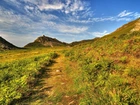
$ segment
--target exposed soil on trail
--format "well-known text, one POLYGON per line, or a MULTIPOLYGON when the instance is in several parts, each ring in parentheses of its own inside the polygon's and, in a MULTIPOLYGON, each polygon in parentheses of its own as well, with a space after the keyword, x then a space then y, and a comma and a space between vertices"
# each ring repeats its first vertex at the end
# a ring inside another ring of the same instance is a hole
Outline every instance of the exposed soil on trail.
POLYGON ((32 92, 30 96, 25 99, 22 99, 18 101, 16 105, 77 105, 76 99, 77 101, 78 97, 77 95, 72 96, 68 96, 66 93, 67 91, 67 87, 68 89, 70 84, 71 86, 72 82, 72 81, 68 76, 65 71, 66 67, 66 63, 65 62, 66 60, 64 56, 63 55, 59 55, 55 60, 54 58, 53 64, 50 66, 48 67, 44 65, 46 64, 42 65, 41 70, 42 68, 43 72, 41 76, 40 76, 38 80, 37 85, 31 88, 32 92))

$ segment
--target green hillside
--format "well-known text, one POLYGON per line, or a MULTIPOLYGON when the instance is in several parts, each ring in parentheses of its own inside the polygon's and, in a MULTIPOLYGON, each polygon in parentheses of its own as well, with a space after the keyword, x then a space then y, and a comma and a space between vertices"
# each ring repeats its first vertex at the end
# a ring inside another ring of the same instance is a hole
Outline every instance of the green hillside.
POLYGON ((71 74, 74 79, 76 87, 79 93, 82 97, 80 101, 80 104, 85 105, 139 105, 140 101, 140 31, 130 31, 135 27, 136 27, 135 23, 139 22, 139 19, 138 19, 123 26, 114 32, 109 35, 103 37, 92 42, 77 45, 70 50, 71 51, 65 52, 66 57, 69 57, 69 60, 78 64, 78 70, 81 74, 77 73, 75 77, 72 72, 72 74, 71 74))

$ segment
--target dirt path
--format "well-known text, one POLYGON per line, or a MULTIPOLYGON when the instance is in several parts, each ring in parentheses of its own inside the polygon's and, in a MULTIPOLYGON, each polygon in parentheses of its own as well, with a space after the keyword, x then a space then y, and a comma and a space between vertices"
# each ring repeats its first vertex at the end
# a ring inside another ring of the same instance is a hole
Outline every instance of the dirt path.
MULTIPOLYGON (((47 78, 43 78, 42 81, 44 85, 43 88, 46 89, 44 88, 48 89, 43 92, 48 95, 48 98, 50 98, 50 101, 52 97, 52 101, 56 101, 58 100, 54 99, 56 97, 56 93, 59 94, 61 94, 58 92, 62 91, 62 88, 63 90, 65 86, 64 86, 66 83, 66 81, 65 81, 67 77, 66 76, 65 71, 64 73, 65 67, 64 65, 65 61, 65 57, 62 55, 60 55, 57 59, 56 57, 54 64, 52 66, 48 67, 49 71, 50 72, 46 71, 46 73, 51 77, 47 78)), ((47 98, 47 103, 46 101, 44 105, 48 104, 53 105, 53 102, 49 101, 48 100, 47 98)), ((58 98, 60 98, 59 96, 58 98)))
POLYGON ((74 104, 67 104, 73 101, 70 99, 68 99, 70 97, 64 94, 67 90, 68 86, 71 81, 70 80, 66 74, 65 69, 66 69, 65 62, 65 58, 63 54, 59 54, 59 55, 54 61, 52 65, 48 67, 44 64, 41 68, 43 72, 39 77, 38 81, 36 85, 30 89, 32 91, 26 99, 25 98, 23 99, 18 100, 14 105, 76 105, 74 104), (65 103, 66 99, 62 97, 66 97, 68 100, 67 99, 67 103, 65 103))
POLYGON ((66 94, 69 93, 70 93, 71 89, 72 80, 67 74, 65 70, 66 70, 66 64, 67 66, 66 59, 63 54, 59 54, 59 55, 54 61, 50 67, 49 65, 49 67, 44 64, 41 68, 43 72, 39 77, 39 78, 36 85, 30 89, 31 91, 31 95, 29 92, 29 96, 25 99, 26 98, 18 100, 14 105, 77 105, 75 100, 77 100, 77 96, 76 95, 70 96, 66 94))
MULTIPOLYGON (((36 86, 34 92, 35 90, 36 96, 35 93, 32 97, 33 100, 29 102, 29 104, 34 105, 54 105, 55 101, 59 101, 56 99, 55 100, 55 95, 62 85, 66 84, 65 83, 61 81, 65 79, 64 76, 65 75, 63 71, 64 71, 65 67, 64 68, 65 57, 63 55, 59 55, 55 60, 54 58, 54 63, 50 66, 49 67, 43 66, 42 67, 45 71, 43 74, 41 79, 39 79, 39 83, 37 87, 36 86)), ((59 92, 58 94, 60 94, 59 92)))

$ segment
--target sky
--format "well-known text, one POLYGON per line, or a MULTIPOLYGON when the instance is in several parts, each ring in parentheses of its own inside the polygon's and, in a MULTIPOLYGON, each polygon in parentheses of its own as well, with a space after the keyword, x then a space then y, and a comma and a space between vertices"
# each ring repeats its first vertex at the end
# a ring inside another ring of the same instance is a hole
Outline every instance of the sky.
POLYGON ((92 39, 96 37, 101 37, 114 31, 122 25, 127 23, 140 17, 140 7, 139 9, 140 0, 0 0, 0 36, 4 38, 10 42, 20 47, 24 46, 25 45, 30 42, 32 42, 38 37, 44 35, 54 38, 56 38, 61 41, 70 43, 74 41, 78 41, 86 39, 92 39))

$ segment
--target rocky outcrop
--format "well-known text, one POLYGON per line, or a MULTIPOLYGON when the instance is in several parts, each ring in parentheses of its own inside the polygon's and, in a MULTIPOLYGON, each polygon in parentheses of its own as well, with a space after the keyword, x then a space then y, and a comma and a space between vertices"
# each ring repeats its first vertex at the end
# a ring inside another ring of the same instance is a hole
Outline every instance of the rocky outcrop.
POLYGON ((48 47, 61 46, 68 45, 65 43, 60 41, 55 38, 52 38, 44 35, 39 37, 35 40, 35 41, 26 45, 25 47, 48 47))

